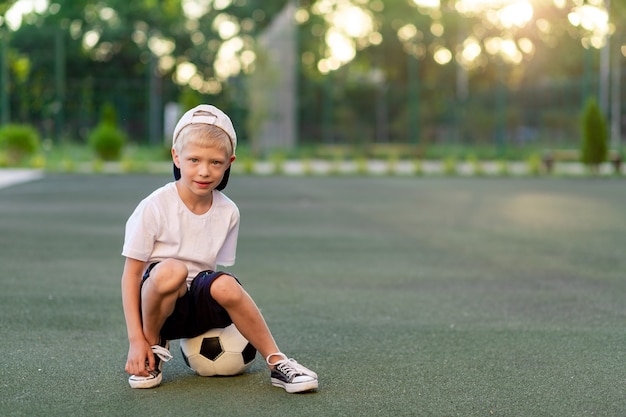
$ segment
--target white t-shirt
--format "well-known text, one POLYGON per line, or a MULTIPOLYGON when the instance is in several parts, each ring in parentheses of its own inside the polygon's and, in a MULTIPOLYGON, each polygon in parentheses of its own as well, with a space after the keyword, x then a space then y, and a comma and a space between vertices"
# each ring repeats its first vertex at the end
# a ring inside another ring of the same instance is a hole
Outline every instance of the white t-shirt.
POLYGON ((122 255, 145 262, 151 263, 173 258, 184 262, 189 270, 188 283, 201 271, 209 270, 216 271, 217 265, 228 266, 234 265, 235 260, 239 223, 239 211, 235 203, 219 191, 214 190, 212 206, 205 214, 197 215, 190 211, 180 198, 175 183, 171 182, 158 189, 141 201, 126 223, 125 237, 122 255))

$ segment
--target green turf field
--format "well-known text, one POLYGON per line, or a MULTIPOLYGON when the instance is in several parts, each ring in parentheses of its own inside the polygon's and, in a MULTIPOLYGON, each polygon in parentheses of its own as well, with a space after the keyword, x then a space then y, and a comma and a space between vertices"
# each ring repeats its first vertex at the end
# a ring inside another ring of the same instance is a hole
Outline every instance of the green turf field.
POLYGON ((260 357, 249 374, 230 378, 200 378, 187 369, 174 342, 175 359, 164 366, 164 385, 154 390, 132 390, 127 385, 124 367, 127 344, 120 298, 121 248, 125 220, 142 197, 169 179, 157 176, 109 176, 51 175, 42 180, 0 189, 0 416, 588 416, 626 416, 626 182, 618 179, 509 179, 326 177, 234 177, 226 191, 239 205, 242 215, 237 265, 233 269, 258 303, 283 350, 320 374, 319 392, 294 396, 272 386, 260 357))

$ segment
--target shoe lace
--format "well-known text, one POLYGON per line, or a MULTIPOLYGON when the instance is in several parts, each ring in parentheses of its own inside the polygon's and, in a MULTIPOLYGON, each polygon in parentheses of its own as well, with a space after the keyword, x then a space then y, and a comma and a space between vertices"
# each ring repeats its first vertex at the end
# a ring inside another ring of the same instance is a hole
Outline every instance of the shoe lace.
POLYGON ((287 377, 291 377, 293 375, 307 375, 317 379, 317 376, 314 372, 303 366, 298 363, 295 359, 289 358, 282 353, 274 353, 276 354, 269 355, 266 359, 267 364, 271 366, 275 366, 279 370, 284 373, 287 377), (284 358, 272 363, 269 358, 273 356, 280 356, 284 358))
POLYGON ((151 347, 154 354, 158 356, 162 361, 167 362, 172 359, 173 359, 173 356, 169 350, 159 345, 155 345, 151 347))
POLYGON ((294 364, 295 361, 287 359, 280 361, 276 364, 276 368, 280 371, 290 379, 298 375, 301 375, 302 373, 294 364))

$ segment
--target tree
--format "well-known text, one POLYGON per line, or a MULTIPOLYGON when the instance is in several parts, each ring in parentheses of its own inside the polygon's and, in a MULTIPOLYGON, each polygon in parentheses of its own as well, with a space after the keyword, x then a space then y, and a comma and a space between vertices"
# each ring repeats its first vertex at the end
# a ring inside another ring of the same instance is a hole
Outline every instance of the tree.
POLYGON ((606 121, 595 99, 588 100, 581 119, 582 123, 582 134, 581 157, 581 161, 589 167, 593 173, 597 173, 599 169, 599 165, 605 161, 607 157, 607 151, 608 129, 606 121))
MULTIPOLYGON (((519 116, 518 128, 545 126, 547 118, 560 130, 566 122, 571 131, 577 128, 571 117, 579 111, 584 50, 580 40, 589 35, 582 26, 573 27, 567 16, 581 2, 570 0, 530 0, 526 2, 473 2, 469 0, 404 0, 400 1, 362 0, 298 0, 299 86, 299 121, 301 135, 320 141, 319 127, 326 103, 332 101, 335 134, 342 142, 358 142, 377 133, 374 123, 381 119, 391 141, 406 141, 407 124, 411 117, 406 101, 410 91, 419 93, 419 111, 425 134, 446 134, 452 125, 465 123, 468 140, 490 140, 493 101, 499 86, 506 85, 517 105, 520 101, 518 92, 528 92, 530 105, 519 116), (330 71, 322 65, 333 49, 345 51, 350 44, 355 52, 330 71), (469 92, 475 101, 454 113, 462 92, 469 92), (510 6, 527 6, 532 4, 533 14, 498 9, 510 6), (357 21, 366 21, 368 30, 359 30, 357 21), (539 104, 533 91, 543 93, 539 104), (303 126, 309 126, 310 134, 304 135, 303 126), (525 20, 509 19, 526 15, 525 20)), ((10 61, 28 59, 27 79, 19 81, 16 73, 11 74, 11 108, 27 110, 10 112, 48 126, 58 108, 64 105, 66 129, 72 138, 84 140, 85 134, 97 121, 96 111, 104 102, 112 102, 119 111, 119 122, 134 141, 146 138, 148 102, 157 110, 168 101, 180 102, 184 92, 191 90, 202 100, 208 100, 234 114, 238 125, 246 118, 246 78, 254 69, 257 37, 289 0, 256 0, 221 2, 184 2, 180 0, 105 0, 87 3, 70 0, 55 0, 46 12, 23 19, 21 28, 10 35, 10 61), (58 103, 55 78, 55 39, 63 41, 66 79, 63 103, 58 103), (148 87, 159 94, 147 95, 148 87)), ((625 2, 611 1, 611 23, 625 20, 625 2)), ((0 0, 0 15, 13 2, 0 0)))

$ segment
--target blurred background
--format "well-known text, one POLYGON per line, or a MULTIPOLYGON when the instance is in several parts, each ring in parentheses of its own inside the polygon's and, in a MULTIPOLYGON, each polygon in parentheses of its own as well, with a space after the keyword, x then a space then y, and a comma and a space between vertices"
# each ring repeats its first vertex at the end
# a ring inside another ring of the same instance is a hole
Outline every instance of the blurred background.
POLYGON ((97 126, 107 119, 126 135, 127 141, 138 146, 167 147, 176 120, 185 109, 202 102, 213 103, 231 115, 237 129, 242 151, 260 157, 280 149, 284 154, 338 152, 375 155, 377 149, 394 147, 398 153, 421 157, 462 148, 486 158, 507 158, 532 150, 578 148, 581 140, 581 111, 593 99, 607 124, 609 148, 620 151, 625 128, 626 72, 626 42, 623 23, 626 19, 626 3, 622 0, 115 0, 88 2, 71 0, 0 0, 0 123, 33 126, 49 148, 64 144, 85 144, 97 126))

